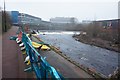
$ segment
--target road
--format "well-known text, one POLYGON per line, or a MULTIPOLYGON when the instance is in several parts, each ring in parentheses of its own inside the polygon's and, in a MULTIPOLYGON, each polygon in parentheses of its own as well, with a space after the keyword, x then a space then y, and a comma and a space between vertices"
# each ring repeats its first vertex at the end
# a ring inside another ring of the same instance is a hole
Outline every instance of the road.
POLYGON ((71 33, 73 32, 66 32, 62 31, 54 32, 56 31, 52 32, 54 31, 49 32, 41 31, 39 37, 43 39, 45 42, 55 46, 59 48, 62 52, 73 60, 79 63, 80 63, 80 64, 93 69, 98 72, 104 74, 106 76, 110 75, 109 74, 113 73, 116 68, 117 68, 118 64, 118 53, 113 51, 111 51, 101 48, 94 46, 89 45, 81 43, 82 42, 74 41, 76 40, 72 38, 73 33, 72 35, 71 33), (44 33, 46 35, 41 35, 44 33), (67 34, 68 33, 70 34, 67 34))

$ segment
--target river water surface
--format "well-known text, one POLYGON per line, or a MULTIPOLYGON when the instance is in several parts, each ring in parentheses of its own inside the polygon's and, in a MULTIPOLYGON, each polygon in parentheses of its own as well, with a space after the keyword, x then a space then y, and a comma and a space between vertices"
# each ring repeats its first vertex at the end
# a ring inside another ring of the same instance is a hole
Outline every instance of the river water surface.
POLYGON ((97 72, 101 73, 106 76, 108 76, 108 75, 113 73, 117 67, 118 65, 118 53, 116 52, 105 49, 99 47, 93 46, 79 42, 75 40, 72 36, 75 34, 79 34, 79 32, 71 31, 47 31, 49 32, 45 31, 40 31, 39 33, 39 37, 45 42, 50 44, 59 48, 60 50, 61 51, 73 60, 87 67, 95 69, 97 72))

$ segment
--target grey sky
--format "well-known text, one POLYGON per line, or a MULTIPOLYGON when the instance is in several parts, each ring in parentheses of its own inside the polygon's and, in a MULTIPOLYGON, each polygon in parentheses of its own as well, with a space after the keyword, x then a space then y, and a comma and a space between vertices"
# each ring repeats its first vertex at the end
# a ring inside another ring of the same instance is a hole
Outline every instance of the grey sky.
MULTIPOLYGON (((26 13, 36 16, 40 17, 44 20, 49 21, 50 18, 53 17, 74 17, 78 18, 79 21, 84 20, 93 20, 97 19, 95 20, 110 19, 114 19, 118 18, 118 1, 120 0, 6 0, 6 9, 10 11, 12 10, 16 10, 20 12, 26 13)), ((0 6, 4 7, 3 6, 3 0, 0 2, 0 6)))

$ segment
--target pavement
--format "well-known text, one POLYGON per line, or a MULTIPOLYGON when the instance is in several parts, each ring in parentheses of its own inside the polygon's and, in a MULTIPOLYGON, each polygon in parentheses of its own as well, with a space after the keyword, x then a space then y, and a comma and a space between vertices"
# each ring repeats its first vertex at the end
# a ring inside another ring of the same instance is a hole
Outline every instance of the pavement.
POLYGON ((2 35, 0 35, 0 80, 2 77, 2 35))
POLYGON ((16 35, 16 31, 18 30, 18 27, 13 26, 9 31, 3 34, 2 39, 2 78, 30 78, 30 75, 32 75, 25 72, 24 71, 25 66, 23 56, 21 53, 20 49, 17 43, 15 42, 17 41, 9 40, 10 36, 16 35))

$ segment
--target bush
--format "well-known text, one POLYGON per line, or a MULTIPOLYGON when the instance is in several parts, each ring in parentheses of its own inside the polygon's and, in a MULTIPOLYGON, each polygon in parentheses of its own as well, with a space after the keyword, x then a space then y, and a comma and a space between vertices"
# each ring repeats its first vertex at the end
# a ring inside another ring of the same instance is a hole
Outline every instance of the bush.
POLYGON ((118 31, 119 32, 118 28, 114 29, 109 27, 105 28, 101 25, 101 23, 95 21, 91 23, 87 24, 89 25, 84 25, 80 24, 76 26, 82 27, 81 28, 80 27, 81 31, 85 31, 87 33, 87 37, 88 36, 91 38, 100 38, 104 40, 110 41, 114 43, 118 43, 119 39, 118 39, 119 37, 118 33, 119 35, 118 31))

